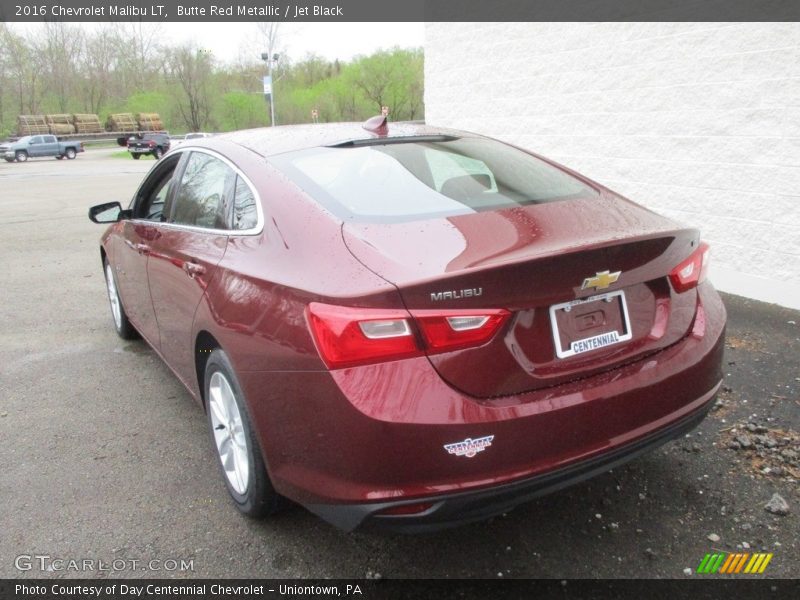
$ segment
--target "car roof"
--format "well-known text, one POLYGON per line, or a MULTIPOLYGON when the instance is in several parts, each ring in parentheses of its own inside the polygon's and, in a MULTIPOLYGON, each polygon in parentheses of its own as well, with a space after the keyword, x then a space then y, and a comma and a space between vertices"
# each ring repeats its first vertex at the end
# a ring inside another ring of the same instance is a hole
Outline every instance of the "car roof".
POLYGON ((351 142, 412 137, 448 136, 466 137, 475 135, 461 131, 425 125, 420 123, 400 122, 388 124, 388 132, 380 134, 364 129, 362 122, 347 123, 313 124, 269 127, 239 131, 221 135, 214 138, 229 141, 247 148, 265 157, 287 152, 322 146, 334 146, 351 142))

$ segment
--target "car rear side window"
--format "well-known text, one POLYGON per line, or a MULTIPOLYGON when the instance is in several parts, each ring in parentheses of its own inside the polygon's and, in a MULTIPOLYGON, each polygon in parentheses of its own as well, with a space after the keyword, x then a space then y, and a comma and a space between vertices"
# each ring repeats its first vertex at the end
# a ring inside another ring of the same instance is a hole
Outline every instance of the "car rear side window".
POLYGON ((527 153, 497 141, 484 138, 467 137, 436 140, 414 138, 346 147, 321 147, 273 156, 269 160, 330 211, 344 219, 372 222, 395 222, 515 207, 598 195, 597 191, 577 178, 527 153))
POLYGON ((258 215, 255 198, 252 190, 246 182, 241 177, 237 177, 235 191, 233 213, 233 229, 240 230, 246 230, 256 228, 258 221, 258 215))
POLYGON ((175 223, 213 229, 228 229, 228 210, 233 192, 236 174, 227 164, 215 157, 202 152, 192 152, 186 163, 175 198, 175 204, 171 220, 175 223))

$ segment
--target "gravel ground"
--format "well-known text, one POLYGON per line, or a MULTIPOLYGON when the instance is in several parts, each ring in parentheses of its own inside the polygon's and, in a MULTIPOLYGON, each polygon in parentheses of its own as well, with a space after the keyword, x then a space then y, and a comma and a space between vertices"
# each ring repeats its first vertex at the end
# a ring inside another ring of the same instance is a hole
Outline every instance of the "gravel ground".
MULTIPOLYGON (((18 555, 44 554, 63 559, 192 561, 193 570, 173 571, 125 567, 117 576, 277 577, 708 577, 690 574, 708 551, 761 551, 775 553, 765 576, 794 577, 800 570, 800 495, 798 491, 800 412, 800 313, 726 295, 729 318, 725 388, 714 411, 696 431, 616 471, 527 505, 491 521, 420 537, 367 533, 343 534, 298 507, 263 523, 241 517, 229 503, 207 437, 203 415, 171 373, 142 342, 124 343, 112 332, 97 247, 101 229, 86 219, 87 206, 110 200, 127 200, 152 162, 111 158, 112 149, 87 152, 74 161, 33 160, 25 164, 0 163, 0 213, 3 280, 0 308, 0 436, 5 467, 0 472, 0 577, 42 577, 38 566, 23 572, 14 567, 18 555)), ((63 576, 105 575, 109 573, 54 572, 63 576)))

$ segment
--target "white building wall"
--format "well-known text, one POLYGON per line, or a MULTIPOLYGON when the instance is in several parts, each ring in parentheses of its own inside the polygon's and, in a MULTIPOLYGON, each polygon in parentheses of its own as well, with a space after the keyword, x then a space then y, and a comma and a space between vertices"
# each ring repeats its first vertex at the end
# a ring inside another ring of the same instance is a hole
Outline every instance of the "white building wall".
POLYGON ((720 290, 800 309, 800 23, 431 23, 426 25, 425 60, 426 121, 431 124, 460 128, 494 136, 548 156, 667 216, 700 228, 712 247, 711 279, 720 290))

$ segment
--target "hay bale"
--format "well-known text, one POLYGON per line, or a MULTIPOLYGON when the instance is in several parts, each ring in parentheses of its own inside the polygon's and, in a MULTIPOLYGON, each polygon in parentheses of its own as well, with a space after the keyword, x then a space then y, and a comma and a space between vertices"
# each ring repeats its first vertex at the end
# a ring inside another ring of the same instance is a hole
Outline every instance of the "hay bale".
POLYGON ((75 125, 76 133, 83 134, 87 134, 102 133, 103 129, 99 121, 95 123, 76 123, 75 125))
POLYGON ((73 117, 75 128, 77 133, 102 133, 103 129, 98 116, 95 114, 74 114, 73 117))
POLYGON ((164 126, 159 114, 157 113, 139 113, 136 115, 139 131, 156 131, 163 130, 164 126))
POLYGON ((76 130, 75 126, 71 124, 67 123, 49 123, 49 133, 55 135, 59 135, 74 134, 76 130))
POLYGON ((61 125, 73 125, 73 119, 72 115, 66 114, 51 114, 46 116, 46 121, 48 125, 56 124, 61 125))
POLYGON ((17 132, 19 136, 45 134, 50 132, 44 115, 19 115, 17 119, 17 132))
POLYGON ((106 122, 106 129, 109 131, 136 131, 138 128, 137 122, 132 113, 117 113, 109 115, 109 116, 106 122))
POLYGON ((139 122, 139 130, 144 132, 157 131, 164 131, 164 124, 160 121, 149 121, 145 122, 139 122))
POLYGON ((73 114, 73 122, 77 123, 79 122, 86 123, 90 123, 99 122, 99 117, 95 114, 73 114))

